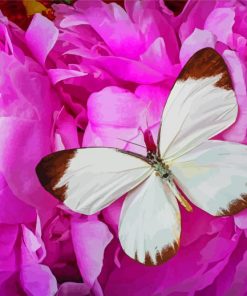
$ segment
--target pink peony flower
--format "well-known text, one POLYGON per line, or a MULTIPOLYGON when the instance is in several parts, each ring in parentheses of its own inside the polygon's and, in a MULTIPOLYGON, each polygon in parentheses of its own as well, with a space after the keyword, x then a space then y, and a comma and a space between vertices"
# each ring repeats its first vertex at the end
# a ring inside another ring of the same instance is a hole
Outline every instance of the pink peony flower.
POLYGON ((246 283, 247 209, 234 217, 215 218, 198 209, 191 214, 182 210, 182 230, 181 247, 177 255, 166 263, 156 268, 144 266, 132 260, 123 253, 118 240, 118 221, 124 196, 97 215, 86 216, 73 213, 60 204, 41 187, 35 175, 35 167, 41 157, 54 151, 85 146, 113 146, 145 154, 145 150, 126 141, 144 145, 142 130, 150 128, 156 140, 160 122, 161 114, 172 86, 180 70, 194 52, 208 46, 215 48, 224 58, 231 73, 239 106, 239 116, 234 125, 217 137, 223 139, 247 144, 246 134, 247 124, 245 119, 247 110, 246 81, 246 46, 247 42, 246 5, 241 1, 188 1, 180 14, 175 17, 162 1, 154 0, 146 1, 125 0, 125 9, 114 3, 106 4, 99 0, 87 1, 79 0, 72 6, 54 5, 56 16, 54 23, 39 14, 35 15, 27 31, 23 32, 5 18, 0 18, 0 55, 2 78, 0 84, 0 141, 0 196, 2 200, 0 212, 1 239, 0 248, 1 275, 0 280, 0 295, 28 295, 89 295, 124 296, 140 295, 144 296, 207 295, 245 295, 247 291, 246 283))

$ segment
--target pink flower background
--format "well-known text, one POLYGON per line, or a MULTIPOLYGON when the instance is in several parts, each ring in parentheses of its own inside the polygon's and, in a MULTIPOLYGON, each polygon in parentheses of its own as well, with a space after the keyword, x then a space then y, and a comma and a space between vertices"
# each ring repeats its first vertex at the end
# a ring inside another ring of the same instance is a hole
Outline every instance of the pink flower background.
POLYGON ((234 217, 216 218, 194 207, 193 213, 187 213, 182 209, 182 231, 181 246, 178 254, 166 263, 157 267, 146 267, 132 260, 123 253, 118 238, 118 221, 122 203, 124 197, 96 215, 86 216, 71 212, 43 189, 39 183, 35 173, 35 166, 43 156, 55 151, 71 148, 94 146, 114 146, 143 154, 146 150, 120 140, 128 140, 144 145, 141 129, 145 130, 148 126, 157 138, 162 111, 172 86, 180 70, 193 53, 204 47, 214 47, 223 57, 231 73, 239 106, 239 116, 234 125, 218 136, 222 139, 247 144, 247 97, 246 93, 247 41, 247 1, 234 0, 188 1, 180 14, 176 16, 159 0, 140 1, 126 0, 124 9, 115 3, 106 4, 98 0, 79 0, 72 6, 60 4, 54 6, 56 18, 53 22, 37 13, 25 33, 1 14, 0 19, 0 199, 0 295, 7 296, 25 295, 38 296, 67 295, 144 296, 198 296, 247 295, 247 209, 234 217))

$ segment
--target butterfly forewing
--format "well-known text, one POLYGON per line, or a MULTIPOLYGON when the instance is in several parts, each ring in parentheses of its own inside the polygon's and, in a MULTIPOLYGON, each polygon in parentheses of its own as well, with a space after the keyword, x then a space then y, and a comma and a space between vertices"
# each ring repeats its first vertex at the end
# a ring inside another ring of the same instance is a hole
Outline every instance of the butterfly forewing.
POLYGON ((241 144, 211 140, 204 143, 177 159, 173 164, 171 168, 179 184, 183 191, 187 196, 195 205, 209 213, 217 216, 232 215, 237 213, 247 207, 247 146, 241 144))
POLYGON ((120 150, 112 148, 83 148, 56 152, 42 159, 36 169, 39 180, 46 190, 62 201, 71 209, 77 212, 85 214, 92 214, 104 208, 113 202, 122 195, 138 185, 148 177, 152 171, 150 165, 139 156, 132 153, 128 154, 120 150))
POLYGON ((166 261, 176 254, 179 243, 180 233, 180 213, 176 199, 168 188, 167 184, 163 184, 161 178, 153 174, 137 187, 130 192, 128 194, 124 202, 120 218, 119 235, 121 244, 126 253, 132 258, 146 265, 158 265, 166 261))
POLYGON ((184 67, 177 80, 171 92, 164 110, 158 139, 159 153, 167 161, 171 161, 190 150, 229 127, 236 120, 237 112, 237 102, 232 87, 232 82, 225 63, 221 56, 214 50, 210 48, 205 48, 194 54, 184 67))

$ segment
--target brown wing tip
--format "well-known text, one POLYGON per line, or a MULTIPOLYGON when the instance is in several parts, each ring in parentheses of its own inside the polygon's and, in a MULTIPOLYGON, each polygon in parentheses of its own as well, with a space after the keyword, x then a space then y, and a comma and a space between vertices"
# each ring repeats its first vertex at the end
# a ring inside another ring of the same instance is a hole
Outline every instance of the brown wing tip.
POLYGON ((73 150, 67 150, 56 152, 45 157, 41 159, 41 160, 36 167, 36 173, 40 182, 45 189, 61 201, 65 201, 65 193, 68 186, 65 185, 59 188, 54 189, 54 188, 64 174, 64 173, 67 168, 70 159, 74 157, 76 150, 72 149, 73 150))
POLYGON ((186 64, 183 69, 180 73, 178 79, 181 80, 186 80, 189 78, 196 79, 200 79, 208 77, 216 76, 221 74, 221 77, 214 86, 218 87, 223 88, 227 90, 232 90, 233 88, 232 81, 228 69, 224 60, 220 54, 212 48, 208 47, 200 50, 195 53, 189 60, 186 64))
MULTIPOLYGON (((156 256, 156 262, 152 259, 148 251, 145 255, 145 260, 144 264, 147 266, 156 266, 160 265, 164 263, 170 259, 176 254, 179 247, 179 243, 175 241, 174 242, 174 243, 165 247, 160 251, 157 251, 156 256)), ((139 263, 140 262, 138 259, 137 252, 135 255, 135 261, 136 259, 139 263)))
POLYGON ((247 208, 247 193, 242 193, 240 196, 240 198, 232 201, 233 202, 230 202, 227 209, 220 209, 217 213, 216 215, 219 216, 229 216, 234 215, 247 208))

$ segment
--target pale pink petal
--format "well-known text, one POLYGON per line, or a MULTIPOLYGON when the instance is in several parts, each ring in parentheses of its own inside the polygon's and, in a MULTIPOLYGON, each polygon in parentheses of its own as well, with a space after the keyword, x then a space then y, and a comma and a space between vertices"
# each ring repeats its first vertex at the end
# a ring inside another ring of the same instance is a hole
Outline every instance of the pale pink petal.
POLYGON ((97 221, 75 220, 71 220, 71 231, 74 248, 77 259, 78 264, 80 271, 85 283, 91 288, 92 288, 96 281, 101 271, 103 264, 104 251, 106 247, 112 239, 112 235, 107 226, 103 222, 97 221))
POLYGON ((160 38, 157 38, 149 47, 140 57, 140 60, 145 64, 158 71, 159 71, 165 75, 172 74, 173 67, 172 66, 171 62, 168 57, 165 44, 164 39, 160 38))
POLYGON ((182 65, 184 65, 193 54, 199 50, 203 48, 208 47, 214 48, 215 46, 216 41, 216 37, 210 32, 206 30, 195 29, 191 35, 183 42, 180 52, 180 60, 182 65))
POLYGON ((57 291, 57 284, 56 279, 48 267, 44 265, 39 264, 35 264, 31 265, 23 266, 20 272, 20 278, 21 284, 27 296, 50 296, 54 295, 57 291))
POLYGON ((99 57, 96 61, 104 70, 108 71, 113 75, 120 79, 126 81, 130 81, 142 84, 148 83, 146 84, 158 82, 164 80, 165 76, 163 74, 156 70, 138 61, 134 61, 129 59, 119 57, 109 56, 99 57))
POLYGON ((63 28, 65 28, 80 25, 87 25, 88 23, 85 18, 83 18, 81 14, 74 11, 72 12, 75 14, 72 14, 66 17, 60 22, 60 26, 63 28))
POLYGON ((50 20, 40 14, 36 14, 33 18, 31 23, 27 31, 25 36, 27 44, 31 51, 35 57, 41 64, 45 64, 46 58, 50 51, 53 47, 58 37, 58 30, 50 20))
POLYGON ((217 41, 220 41, 226 44, 228 43, 228 41, 232 34, 232 28, 234 23, 235 13, 233 8, 217 8, 212 11, 209 15, 205 22, 204 28, 209 31, 213 33, 217 38, 217 41))
POLYGON ((102 2, 94 2, 93 5, 89 5, 83 1, 77 1, 75 7, 81 10, 89 24, 93 27, 95 31, 99 34, 115 55, 130 58, 136 59, 144 50, 143 36, 139 31, 137 27, 132 23, 124 9, 114 3, 108 4, 108 5, 102 2), (99 19, 101 20, 99 23, 99 19))
POLYGON ((90 294, 90 290, 88 286, 86 284, 82 283, 66 282, 67 283, 63 283, 59 288, 58 293, 57 291, 57 296, 87 296, 90 294))
POLYGON ((81 77, 86 75, 89 73, 85 73, 81 71, 72 70, 68 69, 50 69, 48 72, 50 77, 53 84, 55 84, 66 79, 77 77, 81 77))
POLYGON ((236 215, 234 217, 235 224, 241 229, 247 229, 247 209, 246 209, 242 211, 236 215))
POLYGON ((244 70, 240 60, 235 51, 225 50, 223 54, 223 58, 224 58, 230 70, 231 76, 233 80, 234 90, 235 90, 239 108, 238 115, 237 119, 234 125, 227 129, 227 131, 223 132, 222 135, 225 140, 246 143, 247 139, 246 138, 247 127, 246 122, 247 107, 246 94, 246 86, 244 76, 244 70))

